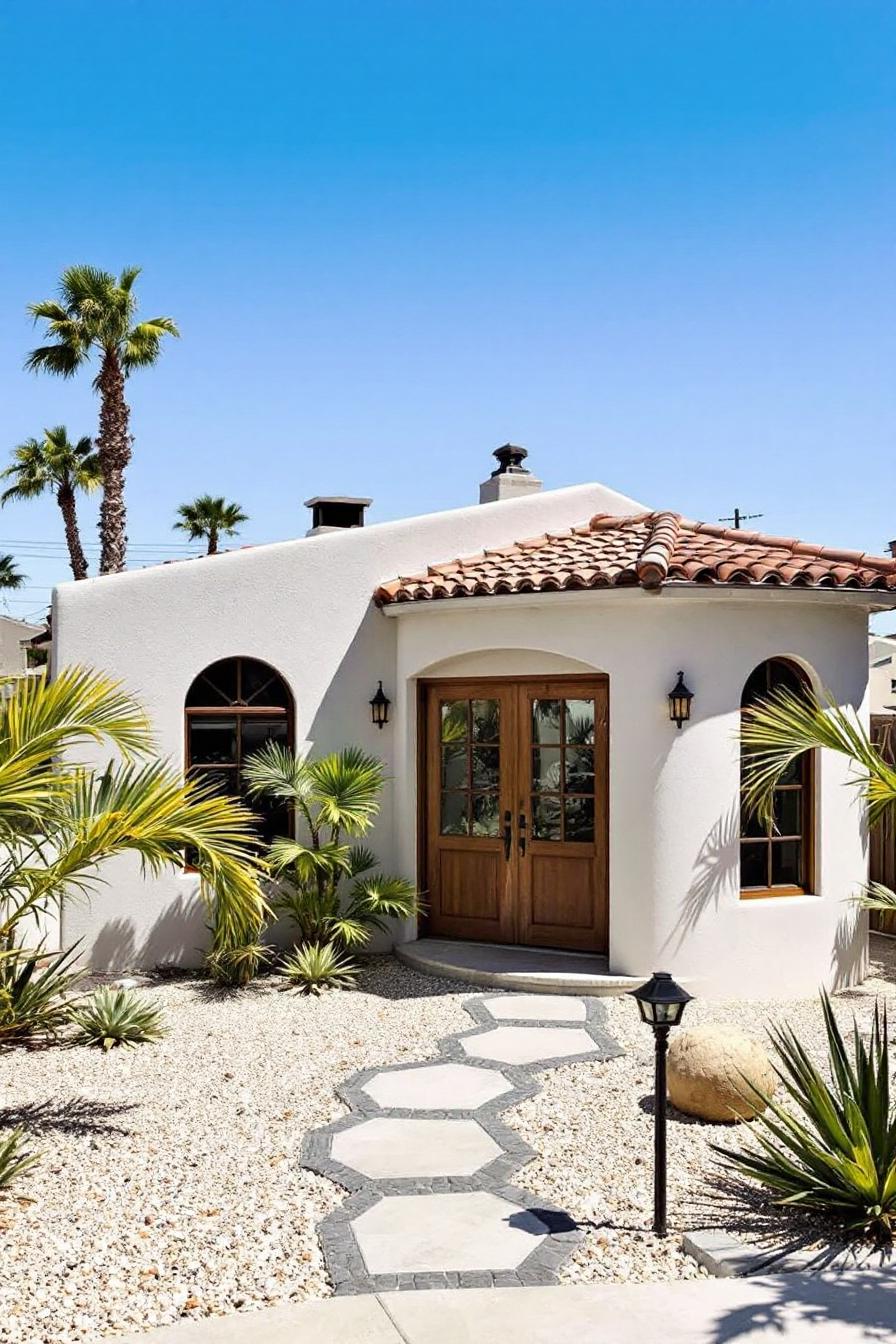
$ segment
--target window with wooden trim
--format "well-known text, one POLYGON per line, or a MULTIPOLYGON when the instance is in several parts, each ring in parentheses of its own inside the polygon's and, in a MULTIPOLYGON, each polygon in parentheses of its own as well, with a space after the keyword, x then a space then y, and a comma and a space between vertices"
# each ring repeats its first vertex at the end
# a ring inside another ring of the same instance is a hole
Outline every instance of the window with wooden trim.
MULTIPOLYGON (((214 784, 223 793, 245 801, 243 770, 246 760, 265 743, 274 741, 293 748, 293 699, 284 679, 267 664, 250 658, 238 657, 215 662, 198 675, 190 686, 185 703, 185 761, 187 777, 214 784)), ((269 842, 274 836, 291 834, 291 816, 289 806, 270 800, 254 798, 247 803, 258 819, 259 839, 269 842)))
MULTIPOLYGON (((770 820, 765 820, 741 807, 740 857, 740 886, 742 899, 803 894, 813 889, 814 779, 814 752, 806 752, 793 762, 774 790, 770 820)), ((777 690, 786 689, 796 693, 810 689, 808 679, 802 670, 787 659, 773 658, 761 664, 752 672, 743 689, 740 707, 747 708, 777 690)))

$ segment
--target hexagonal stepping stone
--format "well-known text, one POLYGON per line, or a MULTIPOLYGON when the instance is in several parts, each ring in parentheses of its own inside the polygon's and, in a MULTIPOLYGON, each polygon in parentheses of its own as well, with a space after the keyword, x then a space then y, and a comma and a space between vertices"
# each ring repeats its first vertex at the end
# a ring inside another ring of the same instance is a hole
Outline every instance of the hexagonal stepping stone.
POLYGON ((514 1270, 540 1245, 549 1229, 533 1212, 487 1191, 385 1197, 350 1223, 368 1273, 377 1274, 514 1270))
POLYGON ((501 1155, 503 1150, 475 1119, 423 1119, 376 1117, 334 1135, 330 1146, 333 1159, 372 1179, 403 1179, 472 1175, 482 1167, 501 1155))
POLYGON ((363 1085, 363 1089, 380 1107, 427 1111, 472 1110, 511 1090, 512 1085, 499 1071, 451 1062, 378 1073, 363 1085))
POLYGON ((520 994, 502 996, 482 1000, 492 1017, 498 1020, 511 1020, 541 1022, 584 1022, 586 1018, 586 1008, 582 1000, 571 996, 557 995, 520 994))
POLYGON ((472 1057, 486 1059, 504 1063, 524 1065, 559 1057, 571 1058, 596 1051, 596 1044, 587 1032, 580 1028, 529 1026, 505 1026, 494 1028, 476 1036, 463 1039, 461 1044, 465 1052, 472 1057))

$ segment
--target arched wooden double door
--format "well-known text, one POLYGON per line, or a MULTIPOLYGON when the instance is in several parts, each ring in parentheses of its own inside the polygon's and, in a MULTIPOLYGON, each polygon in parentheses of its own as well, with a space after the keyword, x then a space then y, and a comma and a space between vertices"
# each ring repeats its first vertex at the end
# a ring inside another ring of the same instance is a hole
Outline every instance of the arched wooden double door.
POLYGON ((607 790, 608 772, 608 691, 606 677, 577 677, 435 681, 422 684, 422 830, 429 933, 434 936, 606 952, 608 932, 607 790))

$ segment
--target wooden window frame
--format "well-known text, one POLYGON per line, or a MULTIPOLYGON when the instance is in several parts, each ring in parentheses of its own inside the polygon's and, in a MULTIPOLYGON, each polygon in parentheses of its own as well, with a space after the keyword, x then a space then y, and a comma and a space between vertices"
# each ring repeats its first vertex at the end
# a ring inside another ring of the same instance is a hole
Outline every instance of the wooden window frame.
MULTIPOLYGON (((197 673, 190 685, 185 700, 189 698, 194 686, 214 668, 220 664, 236 664, 236 698, 232 704, 200 705, 184 705, 184 779, 200 779, 204 772, 231 771, 238 778, 243 766, 242 739, 242 721, 254 719, 276 719, 286 723, 286 745, 288 750, 294 751, 294 699, 285 678, 266 661, 239 654, 231 658, 217 660, 197 673), (208 720, 213 718, 236 719, 236 754, 233 763, 193 763, 191 759, 191 724, 196 719, 208 720), (253 663, 268 670, 285 692, 287 705, 248 704, 241 699, 243 670, 244 663, 253 663)), ((294 823, 293 809, 288 810, 287 834, 292 834, 294 823)), ((195 866, 187 860, 184 866, 187 871, 195 871, 195 866)), ((239 792, 226 795, 239 800, 239 792)), ((255 811, 265 810, 253 804, 255 811)))
MULTIPOLYGON (((805 884, 784 884, 745 888, 739 880, 739 896, 741 900, 773 899, 814 894, 816 879, 815 831, 816 827, 816 750, 810 750, 803 754, 803 780, 798 784, 779 786, 782 791, 799 791, 802 797, 801 820, 801 832, 799 836, 779 836, 776 841, 770 832, 768 838, 745 836, 742 812, 738 840, 739 879, 742 874, 742 847, 744 843, 764 844, 767 852, 769 874, 773 844, 796 839, 801 844, 805 884)), ((787 668, 807 690, 811 690, 811 684, 805 671, 794 661, 782 656, 772 656, 756 666, 750 673, 751 678, 761 667, 769 668, 776 664, 787 668)), ((741 783, 743 768, 743 748, 741 748, 741 783)))

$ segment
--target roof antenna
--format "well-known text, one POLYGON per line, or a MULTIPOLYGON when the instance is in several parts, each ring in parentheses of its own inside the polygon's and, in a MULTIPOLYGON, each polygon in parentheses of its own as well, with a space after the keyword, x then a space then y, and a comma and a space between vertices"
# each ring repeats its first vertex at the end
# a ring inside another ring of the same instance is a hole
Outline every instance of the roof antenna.
POLYGON ((732 516, 720 518, 719 521, 733 523, 734 529, 740 530, 742 522, 763 517, 763 513, 749 514, 743 514, 736 506, 732 516))

